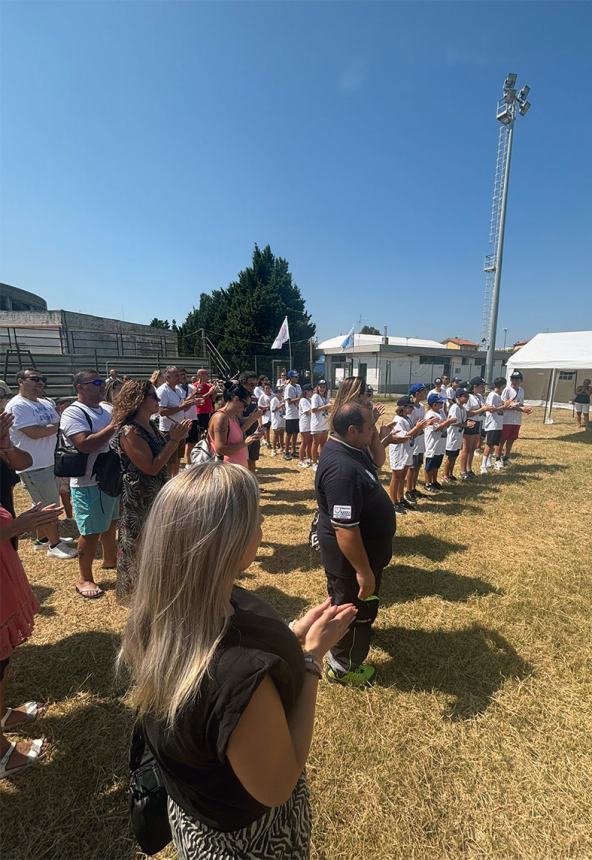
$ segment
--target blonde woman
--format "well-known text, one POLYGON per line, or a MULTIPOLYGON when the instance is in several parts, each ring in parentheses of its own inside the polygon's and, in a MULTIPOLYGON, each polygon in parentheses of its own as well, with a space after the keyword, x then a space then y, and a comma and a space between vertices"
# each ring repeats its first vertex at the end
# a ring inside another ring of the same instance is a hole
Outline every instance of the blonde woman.
POLYGON ((234 860, 238 857, 267 858, 308 858, 311 820, 304 769, 311 743, 318 683, 324 655, 344 634, 357 613, 353 605, 331 607, 328 600, 288 627, 261 597, 236 585, 237 577, 252 564, 262 538, 257 479, 240 465, 215 462, 188 469, 166 484, 155 501, 147 522, 139 557, 139 578, 123 640, 120 659, 128 665, 132 679, 131 699, 161 770, 169 797, 169 819, 178 855, 181 860, 234 860))
MULTIPOLYGON (((356 401, 372 410, 375 425, 386 410, 383 404, 372 404, 365 380, 361 377, 351 376, 344 379, 339 387, 337 395, 333 404, 329 425, 331 435, 333 435, 333 417, 344 404, 352 401, 356 401)), ((368 447, 368 451, 375 465, 379 468, 386 462, 386 452, 379 431, 375 428, 368 447)))

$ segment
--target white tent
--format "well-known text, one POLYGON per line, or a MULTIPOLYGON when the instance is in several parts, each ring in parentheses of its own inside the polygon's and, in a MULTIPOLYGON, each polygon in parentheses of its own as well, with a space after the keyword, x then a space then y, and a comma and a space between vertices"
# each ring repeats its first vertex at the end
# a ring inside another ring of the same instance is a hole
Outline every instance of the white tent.
POLYGON ((515 368, 521 371, 532 369, 548 369, 550 373, 549 383, 545 406, 545 423, 552 423, 551 414, 559 370, 569 371, 588 370, 592 367, 592 331, 575 331, 538 334, 508 359, 507 366, 508 377, 515 368))

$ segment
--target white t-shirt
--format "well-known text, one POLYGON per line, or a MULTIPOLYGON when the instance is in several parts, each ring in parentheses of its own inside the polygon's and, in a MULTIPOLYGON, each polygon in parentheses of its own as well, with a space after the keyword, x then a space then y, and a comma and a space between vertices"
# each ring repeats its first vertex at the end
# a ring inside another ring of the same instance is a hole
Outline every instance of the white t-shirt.
MULTIPOLYGON (((179 405, 184 401, 185 397, 183 390, 178 385, 173 389, 166 382, 155 390, 159 399, 159 406, 163 408, 171 408, 179 405)), ((168 432, 172 425, 171 417, 177 424, 185 419, 186 415, 185 410, 181 409, 169 417, 160 415, 159 418, 159 428, 161 432, 168 432)))
MULTIPOLYGON (((410 439, 403 443, 395 444, 389 444, 389 457, 390 465, 392 470, 400 470, 412 464, 414 451, 414 439, 410 439)), ((396 416, 394 422, 392 433, 396 436, 401 436, 405 435, 411 431, 412 427, 410 420, 403 416, 396 416)))
POLYGON ((424 431, 425 439, 425 454, 427 458, 445 453, 447 437, 447 429, 441 430, 439 425, 446 420, 443 412, 437 411, 431 408, 426 413, 426 419, 437 419, 435 424, 426 426, 424 431))
MULTIPOLYGON (((501 411, 502 412, 487 412, 485 415, 483 427, 486 432, 491 431, 500 430, 503 428, 504 416, 505 412, 501 411)), ((487 395, 486 404, 489 406, 502 406, 503 402, 502 398, 496 391, 492 391, 487 395)))
MULTIPOLYGON (((503 401, 514 401, 523 406, 525 394, 523 387, 516 389, 510 385, 504 389, 501 396, 503 401)), ((509 410, 504 412, 503 421, 503 425, 522 425, 523 413, 519 410, 509 410)))
POLYGON ((255 397, 259 400, 265 393, 263 387, 259 385, 256 385, 254 389, 253 393, 255 397))
POLYGON ((447 398, 450 400, 454 401, 456 396, 456 389, 451 386, 449 386, 448 388, 447 386, 445 393, 447 398))
POLYGON ((467 419, 467 412, 465 408, 454 402, 450 406, 448 412, 448 418, 454 417, 455 423, 449 426, 447 430, 446 450, 452 451, 456 451, 460 449, 462 444, 464 430, 463 426, 467 419))
POLYGON ((52 401, 47 398, 40 398, 36 401, 30 400, 18 394, 9 400, 4 410, 14 416, 14 422, 10 430, 11 441, 16 448, 28 452, 33 460, 32 464, 25 472, 49 467, 54 465, 54 456, 57 440, 57 426, 59 422, 59 416, 52 401), (56 433, 49 436, 37 439, 32 439, 22 432, 20 428, 38 426, 46 426, 50 424, 56 425, 56 433))
POLYGON ((285 428, 285 411, 283 407, 283 401, 276 396, 272 397, 270 402, 271 418, 271 430, 280 430, 285 428))
MULTIPOLYGON (((311 432, 315 433, 326 432, 329 428, 329 415, 328 410, 323 410, 312 414, 311 419, 311 432)), ((323 396, 318 393, 314 393, 311 399, 311 408, 318 408, 329 404, 329 398, 323 396)))
MULTIPOLYGON (((185 411, 184 409, 184 419, 190 419, 193 421, 197 420, 197 405, 195 404, 185 411)), ((187 397, 192 396, 195 392, 196 388, 192 383, 188 384, 187 397)), ((185 394, 182 388, 181 390, 183 393, 183 399, 185 399, 185 394)))
MULTIPOLYGON (((262 424, 265 425, 269 424, 271 420, 270 404, 271 400, 271 396, 267 395, 263 392, 258 399, 258 407, 262 414, 262 424)), ((257 390, 255 388, 255 393, 257 390)))
POLYGON ((311 400, 303 395, 298 405, 299 413, 299 428, 300 432, 311 432, 311 400))
MULTIPOLYGON (((415 404, 413 411, 408 418, 412 428, 425 417, 425 410, 423 405, 419 402, 415 404)), ((424 431, 421 431, 414 439, 413 455, 417 455, 425 453, 425 440, 424 431)))
POLYGON ((286 404, 285 409, 285 416, 287 420, 299 419, 299 403, 288 404, 288 399, 293 399, 301 396, 302 392, 300 385, 297 384, 293 385, 289 383, 285 386, 284 395, 284 399, 286 404))
MULTIPOLYGON (((60 428, 64 436, 70 441, 70 437, 79 433, 96 433, 103 429, 111 422, 112 408, 110 404, 103 403, 95 409, 77 401, 65 409, 61 417, 60 428), (92 425, 92 430, 85 416, 83 412, 89 417, 92 425)), ((110 440, 107 440, 99 450, 88 455, 85 476, 70 478, 70 487, 77 488, 96 486, 96 480, 91 476, 95 461, 99 453, 105 453, 109 448, 110 440)))
MULTIPOLYGON (((480 394, 469 394, 466 406, 467 411, 479 408, 485 404, 485 398, 480 394)), ((478 415, 470 415, 469 419, 480 424, 483 420, 483 413, 478 415)))

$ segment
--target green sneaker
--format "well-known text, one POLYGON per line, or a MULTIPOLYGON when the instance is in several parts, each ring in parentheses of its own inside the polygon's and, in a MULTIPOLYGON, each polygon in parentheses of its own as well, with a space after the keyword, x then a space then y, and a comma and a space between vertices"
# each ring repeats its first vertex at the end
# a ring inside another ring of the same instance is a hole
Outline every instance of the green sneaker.
POLYGON ((375 667, 368 665, 361 665, 355 669, 345 673, 336 672, 332 667, 328 667, 326 671, 326 676, 330 683, 337 683, 348 686, 359 687, 367 686, 371 684, 376 673, 375 667))

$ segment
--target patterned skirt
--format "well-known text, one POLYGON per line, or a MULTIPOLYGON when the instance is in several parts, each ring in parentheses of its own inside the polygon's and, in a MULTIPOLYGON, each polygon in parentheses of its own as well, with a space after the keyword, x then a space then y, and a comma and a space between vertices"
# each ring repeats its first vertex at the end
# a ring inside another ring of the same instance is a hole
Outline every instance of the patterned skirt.
POLYGON ((169 797, 168 802, 168 813, 175 846, 180 860, 306 860, 309 856, 309 848, 311 828, 311 814, 306 776, 302 774, 289 800, 280 807, 274 808, 257 820, 241 829, 229 832, 218 831, 189 816, 169 797))

